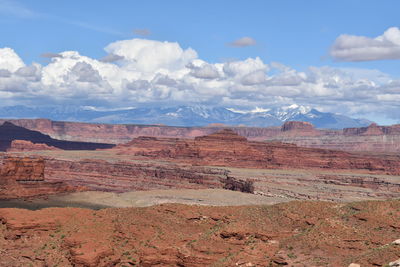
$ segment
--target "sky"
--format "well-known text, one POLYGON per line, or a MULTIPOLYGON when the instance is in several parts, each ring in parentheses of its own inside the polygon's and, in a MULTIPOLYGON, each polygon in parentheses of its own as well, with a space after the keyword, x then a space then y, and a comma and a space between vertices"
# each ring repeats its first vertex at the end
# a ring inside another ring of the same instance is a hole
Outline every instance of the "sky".
POLYGON ((88 106, 111 109, 125 107, 195 104, 253 109, 295 104, 310 106, 319 110, 366 118, 385 124, 400 122, 400 23, 398 17, 399 1, 345 0, 325 1, 253 0, 185 1, 181 0, 107 1, 0 0, 0 105, 65 105, 88 106))

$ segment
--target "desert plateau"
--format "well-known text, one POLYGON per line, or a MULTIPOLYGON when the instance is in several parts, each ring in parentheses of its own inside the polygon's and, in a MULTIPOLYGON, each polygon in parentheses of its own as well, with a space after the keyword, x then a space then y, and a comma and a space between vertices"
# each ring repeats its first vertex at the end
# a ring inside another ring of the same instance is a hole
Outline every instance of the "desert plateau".
POLYGON ((400 0, 329 0, 323 1, 223 0, 184 1, 180 0, 62 1, 0 0, 0 267, 396 267, 400 267, 400 0))
MULTIPOLYGON (((16 125, 11 121, 0 126, 0 136, 6 146, 1 155, 0 212, 1 230, 0 234, 1 254, 0 265, 9 266, 352 266, 384 266, 400 258, 400 225, 400 156, 392 152, 373 151, 351 152, 321 148, 304 147, 275 140, 255 141, 240 135, 237 128, 204 128, 209 134, 202 136, 159 136, 160 126, 145 126, 154 135, 133 137, 129 142, 113 143, 112 130, 98 147, 82 140, 68 141, 78 146, 73 150, 65 150, 56 146, 64 141, 49 137, 44 139, 52 142, 42 143, 42 133, 16 125), (20 140, 9 138, 9 127, 25 139, 20 140)), ((278 130, 265 128, 264 132, 275 131, 277 136, 284 134, 288 138, 311 135, 323 138, 311 124, 300 122, 287 122, 278 130)), ((83 132, 90 136, 97 135, 98 128, 84 123, 83 132)), ((241 127, 241 131, 251 133, 254 129, 241 127)), ((353 132, 363 133, 369 129, 360 128, 353 132)), ((70 131, 69 136, 79 136, 79 132, 70 131)), ((375 137, 383 134, 379 131, 371 134, 375 137)), ((191 132, 191 128, 181 128, 181 131, 191 132)), ((335 142, 348 142, 339 137, 335 142)), ((161 128, 174 131, 173 127, 161 128)))

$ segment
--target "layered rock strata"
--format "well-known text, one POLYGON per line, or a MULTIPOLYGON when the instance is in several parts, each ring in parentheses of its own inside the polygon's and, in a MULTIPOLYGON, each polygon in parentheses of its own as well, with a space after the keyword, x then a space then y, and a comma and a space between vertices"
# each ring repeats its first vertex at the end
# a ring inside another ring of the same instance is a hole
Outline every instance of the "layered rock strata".
MULTIPOLYGON (((302 146, 315 148, 334 149, 348 151, 388 152, 400 152, 400 125, 384 126, 380 126, 373 124, 368 127, 354 128, 349 128, 341 130, 314 129, 309 123, 303 122, 287 122, 281 127, 270 127, 266 128, 252 127, 229 127, 240 135, 244 136, 250 140, 261 141, 269 140, 293 143, 302 146)), ((192 138, 207 135, 216 132, 227 126, 199 127, 180 127, 153 125, 121 125, 50 121, 46 119, 21 119, 19 120, 9 120, 14 124, 28 129, 42 132, 56 139, 85 142, 94 142, 120 144, 128 142, 133 138, 144 136, 176 138, 192 138)), ((7 120, 0 120, 1 124, 7 120)))
POLYGON ((21 158, 17 157, 6 157, 1 160, 0 181, 0 199, 24 198, 72 191, 75 189, 69 186, 67 186, 63 181, 50 182, 45 179, 45 166, 44 159, 40 158, 33 158, 25 157, 21 158))
POLYGON ((61 150, 61 149, 51 146, 45 145, 47 144, 35 143, 30 142, 32 141, 22 140, 13 140, 11 143, 10 148, 7 149, 7 152, 16 152, 33 151, 52 150, 61 150))
POLYGON ((63 181, 69 184, 79 187, 83 186, 90 190, 108 191, 117 192, 124 192, 138 190, 165 189, 173 188, 184 189, 223 188, 227 182, 228 172, 222 169, 205 167, 174 164, 167 164, 160 162, 110 162, 99 160, 83 160, 75 161, 55 159, 46 159, 46 177, 52 181, 63 181))
POLYGON ((120 154, 124 154, 175 161, 197 165, 221 166, 264 169, 273 168, 298 168, 303 169, 312 168, 362 170, 387 174, 400 174, 400 156, 371 156, 359 154, 354 154, 341 151, 318 149, 299 147, 293 144, 287 144, 275 142, 263 142, 249 141, 244 137, 238 135, 231 130, 226 129, 213 134, 193 139, 183 139, 139 137, 126 144, 118 146, 114 148, 120 154))
POLYGON ((33 146, 27 143, 21 143, 24 141, 28 141, 35 144, 44 144, 48 146, 56 147, 60 149, 69 150, 92 150, 104 148, 110 148, 114 146, 113 144, 109 144, 88 142, 79 142, 59 140, 53 138, 38 131, 34 131, 20 126, 15 125, 9 122, 5 122, 0 125, 0 151, 6 151, 11 148, 13 141, 20 140, 17 144, 13 144, 19 149, 23 146, 27 146, 32 148, 36 150, 33 146))
MULTIPOLYGON (((260 142, 250 141, 230 130, 224 130, 210 135, 188 139, 139 137, 124 145, 108 150, 82 152, 78 151, 39 151, 44 157, 44 167, 45 182, 67 184, 75 189, 84 187, 88 190, 123 192, 138 190, 165 189, 189 189, 222 188, 287 199, 322 199, 331 201, 398 197, 400 193, 400 183, 398 179, 400 156, 372 156, 329 150, 302 148, 294 145, 274 142, 260 142)), ((26 182, 16 180, 7 186, 25 192, 20 184, 26 185, 26 182)), ((12 194, 16 196, 25 194, 14 190, 12 194)), ((28 173, 34 169, 22 168, 28 173)), ((50 189, 49 193, 59 191, 50 189)), ((43 180, 35 185, 43 184, 43 180)))

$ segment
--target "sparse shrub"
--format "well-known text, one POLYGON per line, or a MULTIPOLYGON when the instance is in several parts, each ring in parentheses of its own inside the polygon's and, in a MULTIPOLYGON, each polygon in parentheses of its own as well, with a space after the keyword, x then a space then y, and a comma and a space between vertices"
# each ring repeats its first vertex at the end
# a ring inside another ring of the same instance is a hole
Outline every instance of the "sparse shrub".
POLYGON ((254 186, 252 181, 248 181, 238 180, 232 177, 230 177, 228 176, 224 182, 224 187, 222 188, 234 191, 238 191, 246 193, 254 193, 254 186))
POLYGON ((298 257, 294 254, 292 253, 290 253, 286 255, 291 259, 294 259, 298 257))

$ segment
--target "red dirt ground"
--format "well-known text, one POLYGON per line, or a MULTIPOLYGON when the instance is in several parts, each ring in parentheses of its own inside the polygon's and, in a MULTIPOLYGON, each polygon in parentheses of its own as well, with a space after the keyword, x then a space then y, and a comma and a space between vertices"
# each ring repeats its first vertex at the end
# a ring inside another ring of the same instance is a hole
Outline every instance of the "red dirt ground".
POLYGON ((115 208, 96 211, 72 208, 53 208, 36 211, 13 209, 0 209, 0 266, 180 266, 347 266, 351 263, 357 263, 363 266, 382 266, 400 258, 400 246, 390 243, 400 238, 400 200, 372 201, 343 204, 309 201, 302 201, 283 203, 271 206, 214 207, 171 204, 142 208, 115 208))

